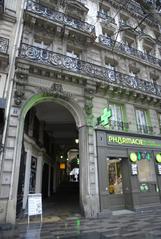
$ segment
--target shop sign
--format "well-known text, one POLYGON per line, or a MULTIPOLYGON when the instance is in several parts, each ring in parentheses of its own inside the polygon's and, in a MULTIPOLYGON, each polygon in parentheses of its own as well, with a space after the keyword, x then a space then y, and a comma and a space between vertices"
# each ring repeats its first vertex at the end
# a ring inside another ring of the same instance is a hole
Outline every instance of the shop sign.
POLYGON ((147 139, 140 138, 134 137, 119 136, 115 135, 109 135, 108 133, 107 138, 107 143, 113 145, 118 145, 133 146, 137 146, 148 147, 159 148, 157 147, 161 148, 161 142, 159 140, 147 139))
POLYGON ((131 166, 131 172, 133 176, 137 175, 137 166, 138 168, 137 164, 132 163, 131 166))
POLYGON ((157 153, 156 156, 156 161, 157 163, 161 163, 161 153, 157 153))
POLYGON ((42 221, 42 197, 41 193, 36 193, 38 194, 28 194, 28 225, 30 221, 30 216, 40 215, 41 217, 41 223, 42 221))
POLYGON ((161 164, 158 164, 157 166, 158 170, 158 174, 161 175, 161 164))
POLYGON ((148 185, 146 183, 142 183, 140 186, 140 191, 143 192, 147 192, 149 189, 148 185))
POLYGON ((100 125, 105 126, 109 124, 109 120, 112 116, 112 110, 107 108, 104 108, 103 113, 101 116, 97 118, 98 125, 100 125))
POLYGON ((61 170, 64 170, 65 168, 65 163, 60 163, 60 166, 59 166, 61 170))

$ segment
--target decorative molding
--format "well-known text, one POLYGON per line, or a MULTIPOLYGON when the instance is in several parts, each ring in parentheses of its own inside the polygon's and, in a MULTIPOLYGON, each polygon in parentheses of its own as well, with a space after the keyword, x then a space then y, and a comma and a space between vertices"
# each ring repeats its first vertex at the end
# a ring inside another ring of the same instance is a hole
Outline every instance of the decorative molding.
POLYGON ((45 96, 52 96, 56 98, 61 98, 67 100, 72 97, 72 94, 63 90, 63 88, 62 84, 54 83, 53 83, 50 88, 40 87, 39 88, 38 92, 43 94, 45 96))
POLYGON ((15 90, 14 97, 14 101, 17 106, 20 106, 24 98, 24 93, 25 95, 24 91, 24 89, 23 91, 20 87, 19 89, 15 90))

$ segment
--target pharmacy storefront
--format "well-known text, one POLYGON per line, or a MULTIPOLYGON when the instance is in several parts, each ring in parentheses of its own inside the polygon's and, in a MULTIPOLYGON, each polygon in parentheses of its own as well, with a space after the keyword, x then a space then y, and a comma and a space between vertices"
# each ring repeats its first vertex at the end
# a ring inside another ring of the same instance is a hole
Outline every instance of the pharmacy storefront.
POLYGON ((160 207, 161 205, 161 156, 161 137, 145 136, 127 133, 122 134, 122 133, 105 130, 96 130, 98 165, 99 190, 100 200, 100 211, 109 210, 118 210, 123 209, 136 210, 140 210, 153 207, 160 207))

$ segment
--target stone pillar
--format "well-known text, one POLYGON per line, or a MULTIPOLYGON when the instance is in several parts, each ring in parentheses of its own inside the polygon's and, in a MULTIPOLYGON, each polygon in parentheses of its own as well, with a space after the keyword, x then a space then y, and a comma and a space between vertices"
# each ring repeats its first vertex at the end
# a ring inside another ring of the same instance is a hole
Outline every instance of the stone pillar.
POLYGON ((57 164, 55 161, 54 166, 53 171, 54 169, 53 176, 53 192, 55 193, 56 192, 57 184, 57 164))
POLYGON ((36 179, 36 193, 41 193, 42 189, 42 177, 43 163, 43 158, 41 154, 39 157, 38 155, 37 164, 36 179))
POLYGON ((93 138, 94 131, 92 127, 84 126, 79 129, 79 140, 80 144, 79 148, 80 162, 80 197, 81 209, 82 207, 84 213, 87 218, 94 217, 96 217, 99 209, 98 210, 99 206, 98 194, 96 178, 97 172, 96 158, 94 156, 94 136, 93 138))
POLYGON ((137 45, 137 49, 140 51, 143 51, 143 39, 140 39, 140 37, 137 37, 136 40, 137 45))
POLYGON ((23 202, 23 209, 27 208, 26 207, 27 201, 27 196, 29 192, 30 175, 31 171, 31 159, 32 151, 30 147, 27 149, 26 162, 25 177, 24 189, 23 202))
POLYGON ((48 184, 48 197, 50 197, 50 189, 51 175, 51 165, 49 163, 48 168, 49 166, 49 171, 48 184))
POLYGON ((136 132, 137 132, 136 119, 135 115, 135 111, 134 106, 130 104, 126 104, 126 108, 127 122, 129 122, 129 131, 136 132))

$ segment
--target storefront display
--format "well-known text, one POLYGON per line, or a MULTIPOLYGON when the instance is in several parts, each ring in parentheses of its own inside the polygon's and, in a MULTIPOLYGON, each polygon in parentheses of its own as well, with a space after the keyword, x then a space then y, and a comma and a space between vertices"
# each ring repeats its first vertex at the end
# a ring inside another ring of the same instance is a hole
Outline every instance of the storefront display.
POLYGON ((156 137, 133 135, 130 133, 119 133, 118 135, 114 132, 107 130, 97 130, 97 146, 98 158, 99 180, 101 210, 116 210, 126 208, 133 210, 146 207, 153 207, 160 204, 161 178, 161 153, 157 151, 161 149, 161 141, 160 137, 156 137))

